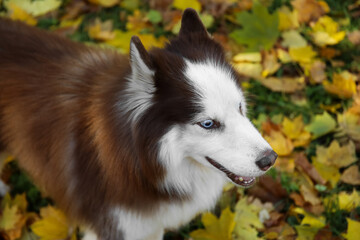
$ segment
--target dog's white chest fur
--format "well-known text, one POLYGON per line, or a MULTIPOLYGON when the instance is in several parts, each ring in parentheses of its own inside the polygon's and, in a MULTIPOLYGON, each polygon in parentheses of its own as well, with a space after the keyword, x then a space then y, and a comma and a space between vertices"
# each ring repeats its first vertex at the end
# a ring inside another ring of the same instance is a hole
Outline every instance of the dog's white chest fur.
MULTIPOLYGON (((214 207, 218 198, 221 194, 223 186, 226 181, 224 177, 215 171, 209 170, 200 171, 197 168, 198 174, 191 177, 185 180, 186 181, 192 182, 191 199, 182 202, 168 203, 161 204, 153 213, 146 216, 130 212, 120 207, 114 208, 111 213, 112 215, 118 223, 118 229, 123 231, 125 240, 132 239, 130 240, 151 239, 157 240, 162 239, 163 229, 174 229, 189 222, 194 216, 203 211, 209 210, 214 207)), ((179 171, 183 171, 180 168, 179 171)))

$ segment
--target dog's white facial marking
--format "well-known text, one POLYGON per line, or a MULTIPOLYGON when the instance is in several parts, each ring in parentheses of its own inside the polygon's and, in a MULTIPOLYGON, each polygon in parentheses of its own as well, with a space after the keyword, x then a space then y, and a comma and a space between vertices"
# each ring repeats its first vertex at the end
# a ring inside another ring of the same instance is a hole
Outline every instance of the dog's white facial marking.
POLYGON ((131 67, 132 71, 131 75, 127 78, 128 82, 127 88, 125 91, 125 95, 122 99, 124 101, 118 101, 122 104, 121 108, 124 108, 126 112, 131 112, 130 119, 133 123, 134 122, 152 105, 152 101, 151 101, 155 88, 153 80, 154 71, 149 68, 142 59, 140 54, 134 43, 131 43, 130 49, 131 61, 131 67))
POLYGON ((264 151, 271 150, 269 144, 265 141, 246 116, 246 105, 244 96, 241 90, 236 83, 230 71, 225 67, 210 61, 193 63, 195 62, 186 61, 186 69, 185 76, 190 80, 200 97, 199 105, 205 110, 194 118, 194 123, 210 119, 217 121, 220 126, 219 128, 207 130, 197 124, 187 124, 182 131, 183 147, 186 151, 187 156, 191 156, 202 164, 211 168, 215 168, 206 159, 207 156, 213 159, 227 169, 237 175, 247 177, 255 177, 264 174, 255 163, 264 151))

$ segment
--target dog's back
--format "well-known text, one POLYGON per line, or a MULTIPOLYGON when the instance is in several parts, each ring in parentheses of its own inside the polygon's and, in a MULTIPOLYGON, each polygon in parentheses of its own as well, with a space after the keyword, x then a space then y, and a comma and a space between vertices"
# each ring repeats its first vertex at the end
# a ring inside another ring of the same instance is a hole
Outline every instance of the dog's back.
POLYGON ((94 131, 101 133, 102 129, 93 130, 97 117, 110 113, 117 94, 125 85, 125 76, 129 70, 128 58, 109 51, 93 49, 38 29, 28 27, 24 24, 0 18, 0 145, 8 150, 18 158, 20 166, 25 169, 43 191, 54 199, 69 214, 81 220, 101 218, 99 214, 102 205, 106 205, 105 195, 109 194, 103 181, 100 164, 97 160, 98 150, 94 141, 94 131))

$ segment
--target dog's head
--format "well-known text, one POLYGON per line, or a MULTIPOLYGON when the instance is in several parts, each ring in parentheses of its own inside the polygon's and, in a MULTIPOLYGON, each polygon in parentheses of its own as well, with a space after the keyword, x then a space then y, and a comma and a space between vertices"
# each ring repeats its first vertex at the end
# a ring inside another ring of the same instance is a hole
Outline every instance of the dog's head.
POLYGON ((180 32, 178 37, 174 39, 163 49, 154 49, 147 53, 138 37, 132 37, 130 55, 132 70, 132 76, 129 82, 127 108, 131 110, 131 117, 138 145, 147 150, 155 149, 157 158, 167 171, 169 184, 178 181, 181 176, 174 177, 182 168, 190 171, 197 166, 211 171, 215 171, 239 185, 244 186, 249 186, 253 184, 256 177, 265 173, 275 162, 277 155, 259 133, 246 116, 247 110, 245 98, 239 84, 239 77, 230 64, 226 61, 222 47, 211 38, 194 10, 188 8, 184 13, 180 32))

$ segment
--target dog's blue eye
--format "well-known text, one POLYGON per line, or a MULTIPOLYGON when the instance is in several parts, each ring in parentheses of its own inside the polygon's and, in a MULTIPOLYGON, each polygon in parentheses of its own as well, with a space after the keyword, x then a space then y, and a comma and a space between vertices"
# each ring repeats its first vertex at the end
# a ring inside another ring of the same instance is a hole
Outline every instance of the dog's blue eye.
POLYGON ((218 126, 218 124, 213 120, 205 120, 203 121, 198 123, 200 126, 206 129, 208 129, 217 128, 218 126))
POLYGON ((206 120, 202 122, 201 121, 201 125, 205 128, 211 128, 214 124, 213 120, 206 120))

